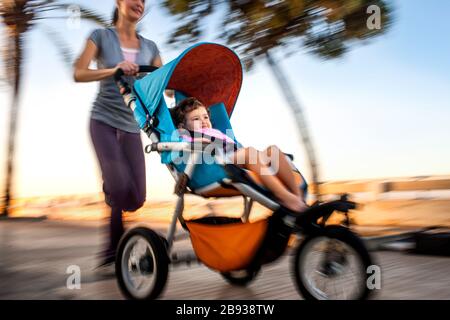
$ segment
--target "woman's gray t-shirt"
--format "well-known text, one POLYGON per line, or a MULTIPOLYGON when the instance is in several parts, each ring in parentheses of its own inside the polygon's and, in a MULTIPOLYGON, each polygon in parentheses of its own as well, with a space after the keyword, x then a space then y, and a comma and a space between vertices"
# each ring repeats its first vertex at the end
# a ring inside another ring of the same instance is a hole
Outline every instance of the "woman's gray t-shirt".
MULTIPOLYGON (((132 110, 127 107, 112 77, 100 81, 100 88, 92 109, 91 118, 99 121, 118 129, 128 132, 139 133, 140 129, 134 117, 132 110)), ((89 39, 93 41, 98 48, 97 63, 97 68, 113 68, 119 63, 125 60, 120 45, 119 37, 115 28, 108 28, 104 29, 97 29, 92 32, 89 39)), ((140 48, 136 58, 136 64, 141 65, 150 65, 153 60, 159 55, 159 50, 154 42, 138 35, 140 42, 140 48)), ((134 77, 125 77, 129 83, 133 83, 134 77)))

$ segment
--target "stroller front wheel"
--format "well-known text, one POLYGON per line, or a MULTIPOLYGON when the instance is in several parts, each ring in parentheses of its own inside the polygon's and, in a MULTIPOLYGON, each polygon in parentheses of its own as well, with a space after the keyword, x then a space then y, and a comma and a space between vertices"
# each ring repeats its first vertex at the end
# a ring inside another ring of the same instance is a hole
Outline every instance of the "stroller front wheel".
POLYGON ((120 290, 127 298, 132 299, 145 300, 156 299, 162 291, 166 283, 168 275, 168 265, 169 261, 165 245, 160 236, 150 229, 140 227, 132 229, 124 235, 119 244, 116 261, 116 274, 120 290))
POLYGON ((371 258, 361 239, 345 227, 337 226, 329 226, 324 228, 321 233, 309 236, 304 240, 296 250, 293 265, 293 269, 298 291, 305 299, 316 300, 357 300, 366 299, 370 293, 367 283, 368 276, 367 269, 372 263, 371 258))

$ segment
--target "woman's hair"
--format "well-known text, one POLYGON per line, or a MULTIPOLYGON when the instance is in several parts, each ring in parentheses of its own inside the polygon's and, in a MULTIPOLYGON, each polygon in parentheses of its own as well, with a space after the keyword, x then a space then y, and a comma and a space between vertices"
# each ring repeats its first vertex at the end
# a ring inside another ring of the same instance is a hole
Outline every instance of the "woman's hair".
POLYGON ((112 21, 112 25, 116 25, 119 17, 119 14, 118 7, 116 6, 113 12, 112 21))
POLYGON ((205 107, 209 115, 209 110, 197 99, 193 97, 189 97, 184 99, 180 102, 173 108, 170 110, 172 118, 176 127, 178 128, 180 124, 184 124, 185 120, 186 114, 191 112, 192 111, 201 107, 205 107))

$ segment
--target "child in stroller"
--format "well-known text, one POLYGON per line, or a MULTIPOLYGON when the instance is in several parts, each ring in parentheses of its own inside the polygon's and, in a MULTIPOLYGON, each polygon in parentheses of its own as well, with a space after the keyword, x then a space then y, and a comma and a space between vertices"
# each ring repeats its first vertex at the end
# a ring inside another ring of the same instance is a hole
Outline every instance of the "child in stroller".
POLYGON ((172 117, 177 128, 184 132, 188 131, 194 134, 194 138, 185 134, 181 134, 182 140, 193 142, 209 142, 218 140, 228 145, 227 150, 228 152, 232 144, 233 153, 227 152, 226 158, 228 162, 256 173, 266 188, 270 190, 285 208, 297 213, 304 211, 308 208, 305 203, 304 194, 300 187, 296 182, 290 165, 286 159, 285 154, 276 146, 270 146, 263 151, 259 151, 252 147, 237 147, 234 141, 217 129, 212 128, 208 109, 197 99, 192 96, 183 100, 175 107, 171 111, 172 117))

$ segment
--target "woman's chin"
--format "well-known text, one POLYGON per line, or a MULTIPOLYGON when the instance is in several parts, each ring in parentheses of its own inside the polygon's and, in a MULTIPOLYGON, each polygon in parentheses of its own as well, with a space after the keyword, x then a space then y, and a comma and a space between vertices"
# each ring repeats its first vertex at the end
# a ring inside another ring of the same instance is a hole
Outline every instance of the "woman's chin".
POLYGON ((131 13, 128 17, 128 20, 133 23, 136 23, 141 19, 142 15, 136 14, 131 13))

